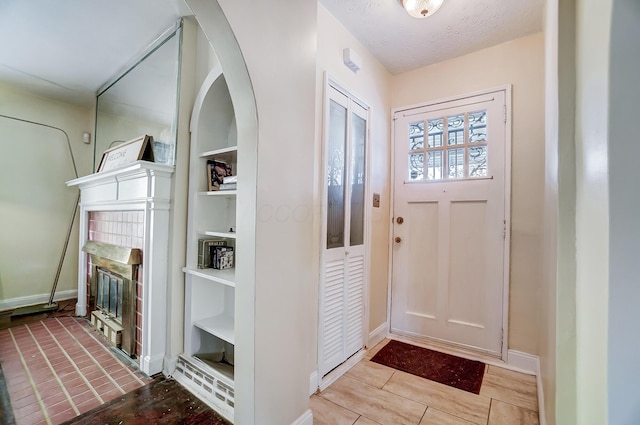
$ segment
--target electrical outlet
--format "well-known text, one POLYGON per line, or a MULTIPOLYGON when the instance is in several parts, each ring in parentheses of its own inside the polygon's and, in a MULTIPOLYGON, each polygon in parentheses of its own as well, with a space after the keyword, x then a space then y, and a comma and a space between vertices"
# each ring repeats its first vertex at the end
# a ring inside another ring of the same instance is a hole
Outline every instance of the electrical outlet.
POLYGON ((373 207, 378 208, 380 207, 380 194, 376 193, 374 193, 373 196, 373 207))

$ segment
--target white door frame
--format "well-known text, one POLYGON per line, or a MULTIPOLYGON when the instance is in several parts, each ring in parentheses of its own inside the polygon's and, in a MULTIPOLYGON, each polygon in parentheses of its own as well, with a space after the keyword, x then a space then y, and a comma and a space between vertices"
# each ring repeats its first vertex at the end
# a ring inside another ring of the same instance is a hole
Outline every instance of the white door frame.
MULTIPOLYGON (((371 201, 370 166, 371 149, 370 142, 370 129, 371 109, 368 103, 325 71, 323 81, 322 127, 321 142, 321 158, 320 175, 322 188, 320 192, 322 205, 321 209, 320 250, 318 300, 317 353, 316 370, 312 373, 311 382, 311 387, 324 389, 348 370, 352 366, 349 360, 342 365, 347 367, 339 366, 325 378, 320 373, 320 364, 322 353, 322 334, 323 330, 322 309, 324 269, 326 246, 326 233, 327 229, 326 214, 327 185, 325 181, 326 165, 326 151, 328 128, 329 91, 327 90, 330 86, 347 96, 351 100, 358 104, 367 111, 365 157, 364 221, 364 253, 363 292, 364 313, 363 322, 363 336, 364 346, 368 345, 368 338, 370 307, 369 299, 371 242, 371 210, 369 202, 371 201)), ((358 352, 351 357, 358 358, 358 352)))
MULTIPOLYGON (((508 350, 509 302, 510 262, 511 216, 511 153, 512 131, 511 115, 512 105, 512 84, 464 94, 401 107, 393 108, 391 112, 392 121, 391 126, 391 143, 390 148, 391 152, 390 213, 390 220, 389 241, 393 240, 394 235, 395 199, 395 121, 394 117, 396 113, 409 110, 434 106, 471 97, 484 95, 501 91, 505 92, 505 178, 504 194, 505 198, 505 230, 503 262, 504 266, 503 274, 502 325, 502 335, 501 360, 506 362, 508 350)), ((389 262, 387 304, 387 325, 390 333, 391 313, 391 287, 393 275, 393 243, 389 242, 389 262)), ((450 349, 454 351, 462 349, 452 345, 450 349)))

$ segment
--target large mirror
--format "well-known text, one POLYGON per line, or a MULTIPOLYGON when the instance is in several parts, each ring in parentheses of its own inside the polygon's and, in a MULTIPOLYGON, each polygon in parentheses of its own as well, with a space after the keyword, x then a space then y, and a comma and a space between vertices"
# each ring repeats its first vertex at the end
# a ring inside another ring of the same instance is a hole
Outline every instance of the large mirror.
POLYGON ((175 162, 175 147, 177 135, 177 109, 179 68, 182 25, 178 22, 151 45, 129 69, 99 90, 97 100, 94 157, 94 171, 98 165, 104 151, 119 144, 146 134, 152 136, 155 162, 174 166, 175 162))

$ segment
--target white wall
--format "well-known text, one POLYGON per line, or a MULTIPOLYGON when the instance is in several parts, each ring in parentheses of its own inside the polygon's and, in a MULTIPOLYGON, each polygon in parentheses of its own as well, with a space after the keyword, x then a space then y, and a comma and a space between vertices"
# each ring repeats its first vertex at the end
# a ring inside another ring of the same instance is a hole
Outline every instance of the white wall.
POLYGON ((316 349, 312 332, 316 276, 309 266, 313 260, 313 213, 314 175, 315 127, 316 29, 317 4, 314 0, 292 2, 281 0, 264 3, 245 0, 211 2, 195 0, 187 3, 192 7, 203 30, 212 43, 225 73, 234 105, 238 127, 238 153, 244 157, 237 170, 247 178, 239 183, 238 205, 246 204, 249 210, 240 212, 238 220, 238 257, 243 259, 245 266, 236 270, 236 366, 235 423, 275 425, 289 424, 311 413, 308 409, 309 371, 313 369, 316 349), (250 99, 253 92, 258 121, 257 142, 248 139, 253 135, 250 99), (257 173, 257 186, 252 188, 245 184, 257 173), (243 56, 233 51, 236 41, 243 56), (244 203, 243 197, 254 197, 255 201, 244 203), (252 241, 241 235, 251 235, 256 230, 252 241), (250 81, 243 80, 247 70, 250 81), (227 21, 233 33, 226 30, 227 21))
POLYGON ((547 424, 576 424, 576 418, 576 283, 576 228, 575 224, 576 200, 575 112, 575 2, 571 0, 548 0, 545 28, 546 58, 546 104, 545 189, 543 250, 544 254, 543 277, 541 283, 539 352, 543 390, 543 399, 547 424))
MULTIPOLYGON (((370 162, 370 193, 379 193, 381 197, 381 208, 373 208, 371 198, 365 199, 365 205, 371 215, 371 258, 369 272, 369 331, 371 332, 387 321, 387 306, 389 238, 390 191, 390 154, 389 137, 391 100, 390 95, 390 75, 386 70, 325 7, 318 3, 318 45, 316 94, 316 129, 315 166, 316 188, 315 201, 317 222, 314 226, 317 232, 314 241, 315 254, 314 271, 318 274, 317 262, 322 235, 320 233, 321 226, 322 184, 322 144, 324 81, 325 71, 368 104, 370 108, 370 138, 369 142, 370 162), (343 48, 353 48, 362 59, 362 69, 355 73, 343 64, 342 56, 343 48)), ((317 288, 314 308, 317 313, 317 288)))
POLYGON ((542 276, 542 258, 541 245, 543 228, 542 213, 544 182, 544 42, 543 35, 538 33, 430 66, 392 77, 392 108, 400 107, 511 84, 513 85, 512 119, 512 147, 511 256, 509 338, 509 348, 533 354, 538 352, 539 289, 542 276))
POLYGON ((609 273, 608 370, 607 394, 608 402, 608 424, 640 424, 640 392, 637 388, 640 377, 640 339, 638 335, 640 288, 638 277, 638 262, 640 251, 640 226, 638 222, 638 212, 640 208, 640 192, 637 187, 640 176, 638 161, 640 150, 637 123, 637 105, 640 95, 640 2, 632 0, 614 0, 612 13, 609 88, 610 92, 609 129, 609 273))
POLYGON ((577 28, 576 43, 576 203, 576 324, 577 424, 606 424, 607 351, 608 275, 609 242, 608 174, 609 88, 609 48, 612 0, 605 0, 596 5, 591 1, 577 0, 576 5, 577 28))
MULTIPOLYGON (((279 425, 292 423, 308 409, 309 372, 314 362, 315 345, 311 332, 315 276, 309 266, 314 254, 312 221, 314 182, 314 157, 317 5, 315 0, 258 2, 247 0, 220 0, 220 4, 230 24, 244 57, 255 95, 258 119, 257 219, 255 249, 255 423, 279 425)), ((225 64, 220 56, 223 69, 225 64)))
MULTIPOLYGON (((29 301, 20 298, 44 294, 47 300, 55 274, 75 201, 76 191, 65 186, 64 182, 75 177, 70 166, 66 139, 60 131, 0 118, 0 143, 5 154, 0 157, 0 168, 13 174, 2 182, 0 205, 3 232, 0 244, 0 306, 28 305, 29 301), (28 163, 16 162, 17 155, 28 163), (16 156, 6 155, 11 149, 16 156)), ((82 132, 92 132, 92 119, 90 109, 76 106, 18 91, 0 84, 0 114, 21 118, 61 128, 68 133, 79 175, 87 174, 91 168, 93 146, 82 143, 82 132)), ((77 223, 70 240, 58 286, 57 292, 77 289, 77 223)))

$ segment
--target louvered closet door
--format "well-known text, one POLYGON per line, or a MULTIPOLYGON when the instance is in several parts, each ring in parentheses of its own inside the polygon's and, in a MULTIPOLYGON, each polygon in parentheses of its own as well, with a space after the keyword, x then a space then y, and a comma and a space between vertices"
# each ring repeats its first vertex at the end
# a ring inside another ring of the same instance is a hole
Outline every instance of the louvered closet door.
POLYGON ((364 346, 364 305, 366 265, 365 252, 365 207, 367 110, 340 91, 329 86, 326 113, 324 157, 325 161, 325 185, 324 232, 320 300, 319 365, 321 377, 325 375, 364 346))

